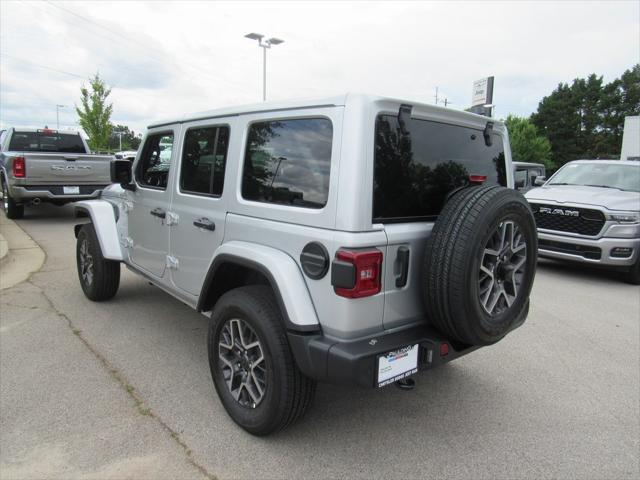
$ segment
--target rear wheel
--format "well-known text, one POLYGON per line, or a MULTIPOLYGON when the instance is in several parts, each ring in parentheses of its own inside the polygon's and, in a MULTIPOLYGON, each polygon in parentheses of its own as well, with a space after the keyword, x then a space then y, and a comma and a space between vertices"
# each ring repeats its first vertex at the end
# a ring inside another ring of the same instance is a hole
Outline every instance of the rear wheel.
POLYGON ((486 345, 500 340, 512 327, 523 320, 535 274, 537 255, 537 239, 534 219, 528 204, 520 193, 507 188, 482 186, 464 189, 453 196, 443 209, 426 245, 424 272, 425 304, 428 317, 435 327, 450 338, 467 344, 486 345))
POLYGON ((3 177, 1 181, 2 205, 5 213, 9 219, 19 219, 23 218, 24 214, 24 205, 20 205, 15 202, 13 198, 11 198, 6 182, 3 177))
POLYGON ((262 436, 281 430, 302 416, 310 404, 315 392, 316 383, 302 374, 295 363, 289 346, 280 311, 270 287, 255 285, 234 289, 223 295, 216 304, 211 317, 208 338, 208 351, 211 373, 217 393, 226 411, 235 422, 251 434, 262 436))
POLYGON ((82 288, 88 299, 95 301, 103 301, 112 298, 116 293, 119 287, 120 275, 120 263, 116 261, 105 259, 102 254, 98 239, 92 224, 87 224, 82 226, 77 237, 77 267, 79 280, 82 288))

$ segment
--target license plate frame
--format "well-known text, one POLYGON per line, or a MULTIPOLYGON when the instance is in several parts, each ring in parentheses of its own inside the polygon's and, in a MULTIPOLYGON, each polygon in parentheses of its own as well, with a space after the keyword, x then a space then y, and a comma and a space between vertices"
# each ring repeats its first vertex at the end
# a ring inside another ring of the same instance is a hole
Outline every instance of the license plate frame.
POLYGON ((418 362, 419 344, 411 344, 406 346, 380 354, 376 358, 376 386, 379 388, 390 384, 408 377, 418 372, 418 362))
POLYGON ((80 194, 80 187, 78 186, 63 186, 63 194, 68 195, 74 195, 80 194))

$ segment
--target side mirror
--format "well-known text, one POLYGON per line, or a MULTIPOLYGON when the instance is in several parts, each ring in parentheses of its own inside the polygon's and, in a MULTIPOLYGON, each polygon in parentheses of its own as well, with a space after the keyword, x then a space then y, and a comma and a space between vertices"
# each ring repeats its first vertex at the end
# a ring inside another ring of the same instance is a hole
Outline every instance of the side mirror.
POLYGON ((546 177, 544 176, 537 176, 534 182, 534 186, 538 187, 543 185, 546 181, 546 177))
POLYGON ((133 180, 132 173, 132 162, 128 160, 112 160, 110 167, 111 181, 114 183, 119 183, 123 189, 132 191, 135 190, 135 184, 131 181, 133 180))
POLYGON ((518 189, 524 188, 525 184, 525 180, 523 179, 515 182, 515 188, 518 189))

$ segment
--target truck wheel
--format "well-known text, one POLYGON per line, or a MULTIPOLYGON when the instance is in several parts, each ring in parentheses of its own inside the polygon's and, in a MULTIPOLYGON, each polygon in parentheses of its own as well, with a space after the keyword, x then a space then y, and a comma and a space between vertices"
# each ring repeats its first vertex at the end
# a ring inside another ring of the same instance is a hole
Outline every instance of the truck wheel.
POLYGON ((6 182, 3 177, 1 184, 2 194, 2 203, 5 213, 9 219, 19 219, 23 218, 24 214, 24 205, 19 205, 11 198, 6 182))
POLYGON ((522 313, 527 305, 535 274, 537 255, 537 236, 534 218, 526 199, 515 190, 494 186, 480 186, 465 189, 455 194, 443 209, 426 244, 423 275, 427 316, 434 326, 451 339, 470 345, 487 345, 497 342, 514 326, 523 320, 522 313))
POLYGON ((624 280, 628 283, 635 285, 640 285, 640 256, 629 270, 624 273, 624 280))
POLYGON ((78 275, 81 286, 87 298, 93 301, 103 301, 112 298, 118 290, 120 278, 120 263, 116 261, 105 259, 102 254, 98 239, 92 224, 87 224, 82 226, 77 237, 77 247, 76 251, 78 275))
POLYGON ((215 305, 210 321, 208 335, 208 354, 211 373, 218 396, 227 412, 236 423, 251 434, 261 436, 281 430, 302 416, 310 404, 315 392, 316 382, 303 375, 296 365, 289 346, 282 320, 282 315, 270 288, 260 285, 251 285, 232 290, 223 295, 215 305))

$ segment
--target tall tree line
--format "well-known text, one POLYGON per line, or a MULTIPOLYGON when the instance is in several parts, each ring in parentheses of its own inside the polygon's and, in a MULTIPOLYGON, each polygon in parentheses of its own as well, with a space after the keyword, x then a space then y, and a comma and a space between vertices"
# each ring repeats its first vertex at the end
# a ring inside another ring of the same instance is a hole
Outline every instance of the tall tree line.
POLYGON ((543 98, 531 119, 538 132, 550 141, 553 161, 558 167, 569 161, 581 158, 619 158, 625 117, 640 114, 640 63, 609 83, 604 85, 602 76, 592 74, 585 78, 577 78, 571 84, 561 83, 550 95, 543 98))

